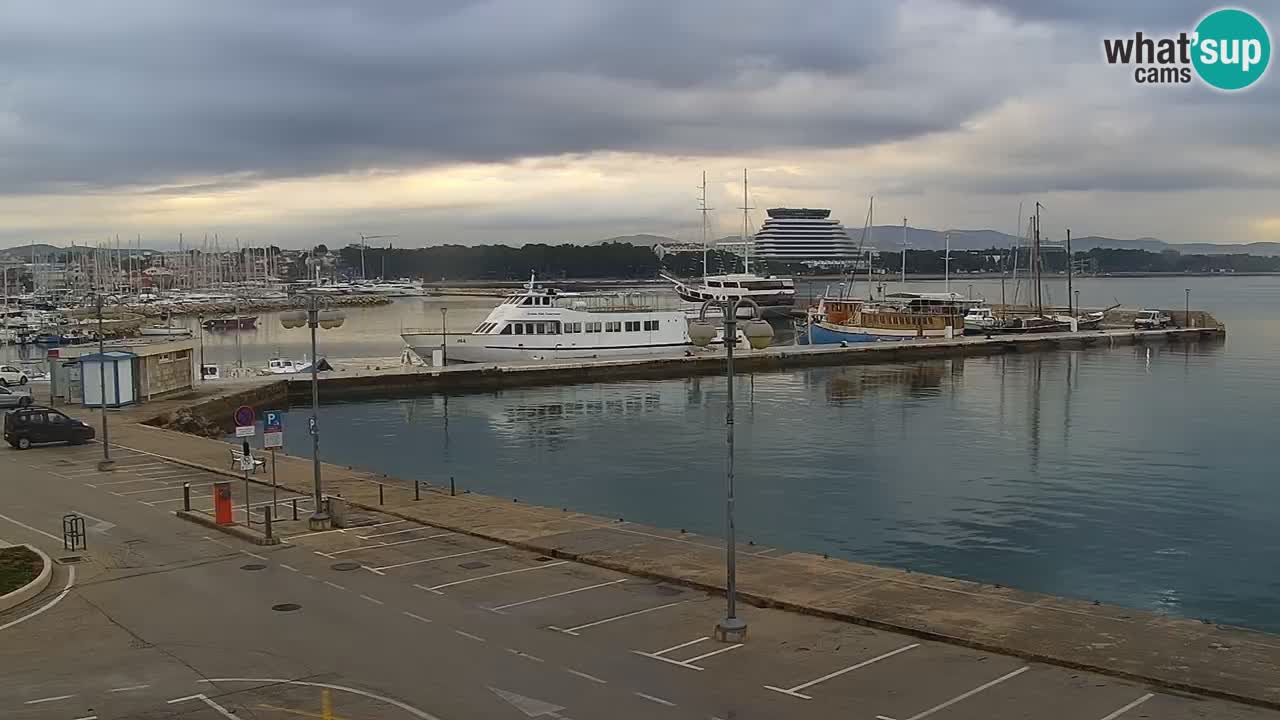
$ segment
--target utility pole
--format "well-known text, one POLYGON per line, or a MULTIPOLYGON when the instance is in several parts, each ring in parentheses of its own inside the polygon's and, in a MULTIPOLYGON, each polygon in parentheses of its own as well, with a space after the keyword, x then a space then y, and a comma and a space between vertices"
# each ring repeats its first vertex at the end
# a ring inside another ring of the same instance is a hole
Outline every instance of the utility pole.
POLYGON ((1080 310, 1077 304, 1073 306, 1072 302, 1073 284, 1073 267, 1074 263, 1071 248, 1071 231, 1069 227, 1066 230, 1066 246, 1068 265, 1067 271, 1068 291, 1068 315, 1073 316, 1080 310))

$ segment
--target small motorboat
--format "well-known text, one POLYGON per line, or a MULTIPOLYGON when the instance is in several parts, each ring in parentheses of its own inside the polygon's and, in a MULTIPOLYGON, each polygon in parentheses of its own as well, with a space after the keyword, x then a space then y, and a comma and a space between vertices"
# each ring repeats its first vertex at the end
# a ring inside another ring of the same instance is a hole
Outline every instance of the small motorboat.
POLYGON ((258 316, 239 316, 237 317, 232 317, 212 318, 204 321, 202 326, 207 330, 220 330, 255 329, 258 316))

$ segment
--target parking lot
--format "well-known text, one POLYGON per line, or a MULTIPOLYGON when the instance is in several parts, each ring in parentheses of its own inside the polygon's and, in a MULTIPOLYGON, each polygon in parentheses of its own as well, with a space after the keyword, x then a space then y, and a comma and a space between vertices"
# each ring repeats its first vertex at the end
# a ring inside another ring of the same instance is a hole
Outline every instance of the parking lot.
MULTIPOLYGON (((1080 718, 1084 720, 1131 720, 1137 718, 1280 719, 1280 713, 1150 688, 1139 684, 806 615, 739 605, 751 628, 747 642, 724 644, 712 638, 712 630, 724 612, 724 597, 537 553, 375 512, 367 512, 361 526, 308 533, 303 522, 281 524, 283 547, 252 549, 275 566, 427 623, 448 603, 466 606, 475 618, 453 632, 479 642, 499 643, 503 629, 515 623, 545 638, 548 648, 568 648, 576 659, 565 667, 584 682, 606 684, 643 676, 653 692, 635 693, 656 706, 684 707, 682 698, 710 694, 749 700, 755 717, 842 716, 896 720, 988 718, 1080 718)), ((30 451, 23 459, 91 492, 104 493, 168 513, 182 505, 182 486, 190 482, 193 510, 212 512, 211 484, 226 478, 126 449, 114 449, 115 470, 98 473, 99 445, 45 451, 30 451)), ((231 481, 239 521, 247 509, 274 506, 288 519, 296 501, 300 514, 311 511, 310 498, 254 484, 246 497, 241 481, 231 481)), ((626 529, 600 530, 606 542, 627 542, 626 529)), ((512 649, 541 664, 537 646, 512 649)), ((233 538, 210 538, 238 548, 233 538)), ((257 478, 270 478, 270 467, 257 478)))
POLYGON ((420 612, 429 616, 432 601, 462 602, 580 642, 585 653, 625 653, 665 669, 673 680, 721 685, 756 694, 772 716, 863 711, 864 717, 886 720, 919 720, 936 715, 947 718, 1024 718, 1067 717, 1106 720, 1141 718, 1276 718, 1280 715, 1233 704, 1161 693, 1135 684, 799 614, 744 606, 741 611, 751 622, 748 642, 724 645, 710 635, 724 611, 723 597, 537 554, 387 516, 375 516, 370 526, 293 536, 288 541, 327 561, 353 563, 380 582, 408 583, 424 595, 420 612))
MULTIPOLYGON (((82 446, 38 448, 26 451, 29 465, 95 490, 169 513, 184 508, 184 486, 189 486, 191 510, 212 516, 214 503, 212 495, 214 482, 229 482, 232 494, 234 521, 241 523, 249 521, 256 527, 262 526, 264 508, 274 507, 273 517, 277 519, 282 532, 287 532, 296 510, 299 521, 303 523, 314 505, 311 497, 250 482, 248 486, 241 480, 182 465, 141 452, 115 447, 110 451, 114 469, 105 472, 98 470, 97 464, 102 458, 102 445, 95 443, 82 446)), ((259 482, 270 482, 270 461, 251 476, 259 482)))

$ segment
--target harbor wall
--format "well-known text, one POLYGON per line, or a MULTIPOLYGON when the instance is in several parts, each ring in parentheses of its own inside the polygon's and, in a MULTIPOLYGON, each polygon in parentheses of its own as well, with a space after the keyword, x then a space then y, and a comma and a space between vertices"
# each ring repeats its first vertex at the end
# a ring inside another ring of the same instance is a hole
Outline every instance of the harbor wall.
MULTIPOLYGON (((481 392, 507 388, 716 375, 725 373, 724 354, 703 353, 684 357, 642 358, 571 361, 504 366, 484 365, 416 369, 409 371, 361 373, 326 377, 321 380, 322 401, 369 399, 438 393, 481 392)), ((797 368, 902 362, 1000 354, 1119 346, 1143 343, 1221 340, 1226 330, 1215 322, 1215 326, 1190 329, 1175 328, 1149 331, 1109 330, 1084 333, 1052 333, 1012 336, 972 336, 942 340, 811 346, 792 346, 734 353, 736 373, 777 372, 797 368)), ((287 379, 289 401, 301 404, 310 402, 310 378, 287 379)))

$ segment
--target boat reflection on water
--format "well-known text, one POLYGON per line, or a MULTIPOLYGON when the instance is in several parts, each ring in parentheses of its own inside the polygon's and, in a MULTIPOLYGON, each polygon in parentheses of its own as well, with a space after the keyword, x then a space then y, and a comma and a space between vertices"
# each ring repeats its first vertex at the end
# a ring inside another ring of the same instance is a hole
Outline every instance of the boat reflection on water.
MULTIPOLYGON (((935 397, 941 394, 943 381, 948 375, 949 360, 908 365, 845 367, 834 371, 825 381, 825 395, 828 403, 835 404, 858 400, 884 389, 899 389, 902 395, 909 398, 924 398, 935 397)), ((823 375, 815 374, 814 379, 820 379, 823 375)))

